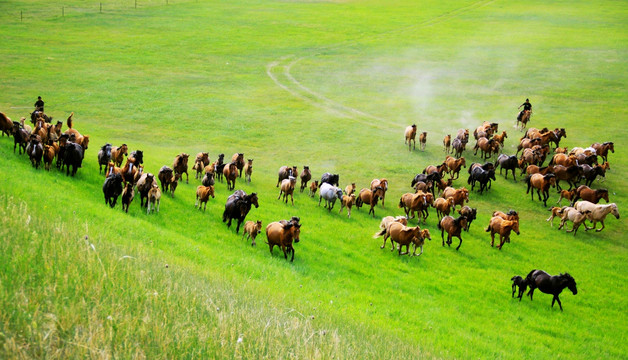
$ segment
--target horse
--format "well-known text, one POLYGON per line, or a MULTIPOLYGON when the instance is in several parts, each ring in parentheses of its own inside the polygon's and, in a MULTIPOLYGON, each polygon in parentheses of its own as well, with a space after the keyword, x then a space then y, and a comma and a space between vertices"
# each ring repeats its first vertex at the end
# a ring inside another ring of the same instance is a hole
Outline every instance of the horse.
MULTIPOLYGON (((406 226, 408 222, 406 217, 402 216, 392 217, 394 216, 387 216, 381 219, 379 229, 380 227, 380 231, 379 231, 373 235, 373 238, 377 238, 386 234, 387 233, 390 226, 393 222, 398 222, 406 226)), ((385 246, 380 247, 383 249, 384 247, 385 246)))
POLYGON ((512 284, 512 296, 513 298, 518 287, 518 297, 520 302, 527 288, 527 283, 526 279, 525 279, 520 276, 514 276, 511 278, 512 284))
POLYGON ((381 196, 382 204, 382 208, 384 208, 385 196, 388 189, 388 181, 385 177, 381 179, 374 179, 371 181, 370 188, 371 191, 375 191, 378 187, 382 188, 383 192, 381 196))
POLYGON ((590 146, 596 150, 596 154, 602 157, 603 161, 606 162, 607 160, 608 153, 609 149, 613 154, 614 152, 614 143, 612 142, 606 142, 602 144, 598 143, 591 144, 593 145, 590 146))
POLYGON ((516 127, 521 131, 526 128, 527 124, 530 120, 531 115, 531 111, 529 110, 523 110, 517 118, 516 127), (521 122, 521 126, 519 125, 521 122))
POLYGON ((214 186, 207 186, 199 185, 197 188, 196 192, 196 196, 195 207, 197 207, 197 205, 200 212, 201 208, 202 206, 204 211, 206 210, 206 206, 210 196, 215 199, 214 190, 214 186))
POLYGON ((439 173, 442 178, 446 172, 447 174, 449 170, 446 161, 439 165, 437 166, 433 165, 429 165, 424 169, 422 173, 425 174, 430 174, 435 172, 439 173))
POLYGON ((478 139, 475 147, 474 148, 474 155, 477 155, 477 151, 480 150, 482 160, 483 159, 489 159, 493 154, 498 152, 500 146, 499 142, 496 142, 494 138, 488 139, 483 137, 478 139))
POLYGON ((256 246, 256 244, 255 240, 257 236, 257 235, 261 233, 262 225, 262 221, 260 220, 256 220, 258 221, 248 221, 245 223, 242 240, 243 239, 244 241, 245 237, 250 240, 252 241, 251 246, 256 246))
POLYGON ((123 188, 122 184, 123 180, 122 176, 119 174, 114 174, 114 175, 107 177, 103 185, 103 191, 105 199, 105 203, 109 205, 112 209, 115 205, 119 196, 123 192, 123 188))
POLYGON ((31 135, 28 148, 28 155, 33 167, 37 169, 41 163, 43 156, 44 151, 43 146, 41 142, 41 138, 36 135, 31 135))
POLYGON ((218 159, 215 163, 215 169, 214 169, 217 179, 222 183, 223 171, 225 165, 224 160, 224 153, 223 155, 222 153, 218 155, 218 159))
POLYGON ((361 189, 357 197, 356 202, 356 206, 359 210, 363 204, 369 204, 370 206, 369 214, 373 213, 373 217, 375 217, 374 208, 380 198, 382 200, 385 193, 385 191, 382 186, 377 186, 374 191, 366 188, 361 189))
POLYGON ((332 174, 328 172, 327 172, 322 175, 319 185, 320 183, 321 187, 323 183, 329 183, 330 185, 339 186, 339 174, 332 174))
POLYGON ((532 301, 534 290, 537 288, 544 293, 553 295, 552 308, 557 301, 562 312, 563 310, 559 295, 567 287, 575 296, 577 293, 577 289, 576 282, 572 276, 568 273, 552 276, 542 270, 533 270, 526 276, 526 281, 530 289, 528 293, 532 301))
POLYGON ((249 184, 250 184, 251 180, 252 171, 253 165, 253 159, 247 159, 247 161, 245 165, 244 166, 243 171, 245 174, 245 182, 249 184))
POLYGON ((279 246, 282 250, 284 254, 284 257, 287 261, 287 254, 291 252, 292 256, 290 261, 293 262, 295 253, 293 242, 298 243, 300 240, 300 230, 301 224, 290 222, 283 224, 279 222, 272 222, 266 226, 266 233, 271 255, 272 256, 274 246, 279 246))
POLYGON ((502 131, 502 133, 493 135, 493 139, 501 145, 499 146, 503 148, 505 139, 506 137, 507 139, 507 133, 506 131, 502 131))
POLYGON ((553 174, 555 175, 556 181, 556 187, 558 191, 562 190, 562 187, 560 185, 560 181, 566 181, 569 185, 569 189, 570 191, 581 178, 582 176, 582 169, 578 165, 574 165, 567 167, 560 165, 555 165, 552 169, 553 174))
POLYGON ((414 227, 408 227, 401 224, 397 222, 392 223, 387 234, 391 238, 392 252, 395 248, 394 242, 399 243, 399 255, 409 255, 409 246, 411 242, 414 245, 413 252, 410 256, 420 256, 423 252, 423 247, 425 238, 431 241, 431 236, 428 229, 422 229, 418 226, 414 227), (406 253, 401 253, 403 246, 406 246, 406 253), (416 253, 417 247, 420 247, 421 251, 418 255, 416 253))
POLYGON ((134 193, 133 184, 129 182, 130 183, 127 183, 123 190, 122 195, 122 210, 128 213, 128 210, 130 205, 134 198, 134 193))
POLYGON ((494 169, 486 170, 480 167, 477 167, 472 170, 467 183, 471 185, 471 190, 472 192, 476 182, 480 182, 480 187, 479 191, 481 195, 485 189, 488 190, 488 185, 492 180, 496 180, 495 173, 494 169))
POLYGON ((121 173, 124 183, 124 185, 129 182, 134 183, 136 175, 138 171, 137 167, 135 165, 135 158, 129 156, 127 159, 125 166, 121 169, 121 173))
POLYGON ((13 127, 13 121, 5 114, 1 112, 0 113, 0 131, 2 131, 2 135, 6 134, 8 138, 9 136, 10 138, 11 134, 13 127))
POLYGON ((128 147, 126 144, 122 144, 120 147, 115 147, 114 145, 111 149, 111 158, 114 162, 115 166, 121 167, 124 158, 124 156, 128 155, 128 147))
MULTIPOLYGON (((436 172, 428 175, 424 174, 417 174, 414 178, 411 183, 411 187, 414 187, 419 182, 424 182, 426 183, 430 181, 437 184, 441 183, 441 178, 440 173, 436 172)), ((434 189, 432 186, 432 192, 434 196, 434 189)))
POLYGON ((196 172, 195 179, 200 179, 202 175, 202 171, 203 171, 205 167, 209 165, 210 161, 208 152, 200 152, 196 155, 194 164, 192 169, 197 171, 196 172))
POLYGON ((406 127, 404 137, 405 135, 405 140, 404 144, 408 144, 409 147, 409 151, 413 150, 412 149, 412 142, 414 142, 414 149, 416 149, 416 139, 415 139, 417 131, 417 127, 414 123, 413 125, 406 127))
POLYGON ((296 165, 291 168, 287 166, 281 166, 278 172, 278 181, 276 187, 280 187, 279 186, 283 180, 287 179, 291 176, 295 177, 298 175, 295 175, 297 169, 296 165))
POLYGON ((44 145, 44 150, 43 157, 45 169, 49 171, 51 167, 53 161, 56 154, 56 149, 58 149, 58 145, 50 140, 49 141, 49 145, 44 145))
POLYGON ((556 180, 554 174, 541 175, 542 174, 533 174, 526 177, 525 181, 527 185, 527 189, 526 194, 530 193, 532 197, 532 200, 534 200, 534 190, 536 188, 539 201, 543 201, 544 204, 547 208, 547 200, 549 197, 549 190, 550 186, 556 186, 556 180), (543 199, 541 199, 541 192, 543 192, 543 199))
MULTIPOLYGON (((418 214, 418 221, 421 221, 421 217, 424 215, 423 210, 429 209, 429 205, 427 201, 427 194, 422 192, 418 192, 414 194, 410 193, 403 194, 400 199, 398 207, 403 208, 406 215, 406 219, 410 219, 415 217, 415 210, 418 214)), ((423 219, 424 223, 426 220, 426 215, 423 219)))
POLYGON ((223 168, 223 174, 225 179, 227 183, 227 189, 232 191, 235 187, 235 183, 238 176, 238 171, 237 166, 233 161, 223 168))
POLYGON ((356 189, 356 187, 355 183, 350 183, 352 184, 347 185, 344 190, 345 194, 349 196, 355 193, 356 189))
POLYGON ((303 170, 299 176, 300 176, 301 183, 300 187, 300 191, 302 194, 304 190, 307 186, 308 181, 310 181, 312 177, 311 172, 309 168, 309 166, 303 166, 303 170))
POLYGON ((99 170, 99 174, 102 173, 102 168, 104 164, 105 168, 105 170, 112 156, 112 146, 110 143, 106 143, 106 144, 102 146, 98 153, 98 161, 100 169, 99 170))
POLYGON ((149 191, 148 193, 147 206, 147 216, 152 211, 159 213, 160 202, 161 196, 161 192, 158 185, 155 182, 152 187, 149 191))
POLYGON ((291 198, 291 202, 293 206, 294 205, 293 196, 294 189, 296 184, 296 178, 292 176, 291 175, 288 179, 284 179, 281 184, 280 193, 278 197, 279 200, 283 194, 284 200, 284 201, 287 205, 287 200, 288 194, 291 198))
POLYGON ((447 156, 445 160, 445 163, 448 169, 449 169, 449 173, 452 179, 458 179, 460 170, 462 166, 463 167, 466 168, 466 161, 464 157, 459 158, 455 158, 451 156, 447 156))
POLYGON ((562 212, 565 207, 552 207, 547 210, 551 212, 551 215, 545 220, 550 222, 551 227, 553 227, 553 219, 556 217, 561 217, 562 212))
POLYGON ((436 207, 436 213, 440 220, 442 217, 450 214, 451 210, 455 205, 453 197, 448 197, 447 199, 443 198, 439 198, 435 199, 434 204, 435 209, 436 207))
POLYGON ((343 208, 347 207, 348 214, 348 218, 350 218, 351 210, 352 206, 356 203, 356 197, 355 193, 350 195, 343 195, 341 201, 341 207, 338 214, 342 213, 343 208))
POLYGON ((468 143, 464 140, 459 138, 455 138, 452 143, 453 150, 455 158, 461 157, 462 154, 466 147, 466 143, 468 143))
POLYGON ((464 202, 469 200, 469 193, 468 189, 464 188, 456 189, 452 187, 448 187, 442 191, 441 197, 446 198, 450 197, 450 196, 454 198, 455 205, 457 205, 464 206, 464 202))
MULTIPOLYGON (((561 221, 558 230, 562 229, 568 220, 574 224, 571 230, 566 230, 566 232, 573 232, 575 236, 580 225, 584 223, 591 211, 589 210, 585 210, 581 211, 575 208, 571 207, 563 207, 557 212, 561 217, 561 221)), ((586 230, 586 223, 585 225, 585 232, 586 230)))
POLYGON ((135 164, 138 168, 141 165, 143 165, 143 151, 141 150, 134 150, 136 151, 132 151, 129 156, 135 159, 135 164))
POLYGON ((447 242, 448 246, 451 246, 453 236, 459 238, 460 242, 456 249, 458 251, 460 247, 462 242, 461 235, 461 231, 466 227, 467 223, 466 217, 461 215, 459 218, 455 218, 451 216, 446 216, 442 218, 438 224, 438 229, 441 230, 442 246, 444 247, 445 244, 444 235, 445 230, 448 234, 447 242))
POLYGON ((63 164, 66 166, 66 176, 70 176, 70 167, 72 167, 72 176, 75 176, 78 168, 82 167, 82 162, 84 155, 83 148, 79 144, 68 142, 65 147, 63 164))
POLYGON ((617 205, 614 203, 604 205, 600 204, 594 204, 590 202, 586 201, 579 201, 574 204, 575 208, 581 211, 590 211, 589 220, 593 223, 592 227, 587 227, 585 223, 585 231, 589 230, 594 229, 598 232, 602 231, 605 226, 604 222, 605 218, 609 213, 616 217, 616 220, 620 218, 617 205), (600 229, 596 229, 596 227, 598 221, 603 225, 600 229))
POLYGON ((173 163, 173 169, 176 176, 177 174, 179 178, 182 179, 182 176, 185 172, 186 176, 186 184, 189 183, 188 166, 188 162, 189 154, 185 153, 181 153, 175 157, 175 159, 173 163))
POLYGON ((140 206, 144 208, 144 199, 146 199, 146 207, 148 204, 148 192, 152 189, 154 185, 157 185, 154 175, 151 173, 143 173, 140 177, 136 184, 137 189, 140 194, 140 202, 141 200, 140 206))
POLYGON ((161 189, 164 194, 170 190, 173 197, 174 191, 173 186, 178 180, 178 175, 174 174, 174 170, 164 164, 158 173, 158 178, 161 184, 161 189))
POLYGON ((557 202, 557 204, 561 204, 562 199, 566 199, 572 203, 572 199, 573 201, 575 195, 576 189, 571 189, 573 190, 563 190, 559 191, 560 196, 557 202))
POLYGON ((319 198, 319 207, 323 198, 326 200, 324 207, 331 211, 335 203, 336 199, 342 199, 343 193, 341 189, 328 183, 323 183, 320 185, 319 198))
POLYGON ((467 220, 467 225, 466 225, 464 230, 468 232, 471 224, 474 219, 475 221, 477 214, 477 208, 472 208, 468 206, 463 206, 462 208, 458 210, 458 214, 465 216, 467 220))
POLYGON ((421 151, 425 151, 426 144, 427 132, 422 132, 419 136, 420 149, 421 151))
POLYGON ((580 185, 575 191, 574 198, 572 201, 572 207, 576 201, 580 199, 591 202, 591 203, 596 204, 602 199, 609 203, 608 189, 592 189, 585 185, 580 185))
POLYGON ((520 235, 519 228, 519 222, 512 220, 505 220, 497 216, 492 217, 486 230, 484 231, 490 232, 492 241, 491 242, 491 247, 494 247, 495 233, 499 233, 500 237, 500 244, 498 245, 498 249, 501 250, 506 240, 510 238, 510 232, 514 230, 517 235, 520 235))
POLYGON ((26 153, 26 146, 30 135, 28 133, 25 129, 21 127, 19 122, 13 121, 13 128, 12 132, 14 139, 14 154, 17 145, 18 151, 21 156, 22 152, 26 153))
POLYGON ((451 135, 449 134, 445 136, 443 140, 444 151, 448 154, 451 152, 451 135))
POLYGON ((309 193, 308 193, 310 197, 314 197, 318 188, 319 183, 318 180, 316 180, 312 182, 311 181, 310 186, 309 193))
POLYGON ((598 175, 604 177, 605 177, 605 170, 603 166, 597 165, 593 167, 587 164, 583 164, 579 166, 581 168, 582 176, 585 180, 585 184, 590 187, 598 175))
POLYGON ((512 171, 513 178, 516 182, 515 170, 518 166, 518 160, 515 155, 509 156, 505 154, 500 154, 495 163, 495 167, 500 167, 500 175, 502 174, 502 170, 506 169, 505 179, 507 179, 508 171, 512 171))
POLYGON ((228 197, 223 214, 222 219, 223 222, 227 222, 227 227, 230 228, 232 220, 236 218, 237 222, 236 233, 238 233, 241 224, 250 210, 253 204, 257 209, 259 206, 258 201, 258 197, 256 193, 252 193, 248 196, 243 190, 237 190, 228 197))
POLYGON ((244 154, 242 153, 236 153, 232 155, 232 157, 231 162, 235 163, 239 173, 240 178, 242 175, 242 171, 245 163, 244 158, 244 154))

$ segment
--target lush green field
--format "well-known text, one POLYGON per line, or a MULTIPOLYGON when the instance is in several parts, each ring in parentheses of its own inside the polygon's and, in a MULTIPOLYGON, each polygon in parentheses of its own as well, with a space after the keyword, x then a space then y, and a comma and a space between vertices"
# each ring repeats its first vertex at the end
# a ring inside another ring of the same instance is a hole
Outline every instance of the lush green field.
MULTIPOLYGON (((400 195, 411 190, 409 181, 426 166, 443 162, 442 137, 461 128, 473 129, 485 121, 495 121, 509 134, 504 152, 513 154, 521 134, 513 128, 518 105, 528 96, 535 108, 530 126, 568 129, 562 146, 588 146, 594 142, 615 141, 606 180, 594 186, 607 188, 625 216, 626 140, 626 75, 628 7, 622 2, 567 1, 514 3, 503 1, 363 1, 323 2, 301 1, 193 1, 110 10, 74 12, 55 17, 60 5, 33 0, 1 2, 0 110, 15 120, 28 115, 38 94, 46 101, 46 112, 62 121, 73 111, 75 128, 92 137, 84 163, 75 178, 31 167, 26 156, 12 153, 13 140, 0 137, 0 358, 374 358, 625 358, 628 351, 626 221, 609 216, 604 232, 567 234, 549 226, 545 207, 525 194, 525 184, 499 177, 487 194, 472 193, 470 205, 480 212, 459 250, 442 248, 434 211, 425 225, 433 235, 421 258, 401 256, 379 248, 382 240, 372 238, 382 216, 402 214, 396 205, 400 195), (96 157, 99 146, 107 142, 144 151, 147 170, 155 173, 181 152, 209 151, 212 161, 221 153, 243 152, 255 161, 252 184, 239 181, 235 187, 260 194, 260 208, 252 209, 247 219, 268 222, 300 215, 303 225, 294 263, 286 262, 277 250, 271 256, 262 235, 254 248, 220 221, 228 191, 220 182, 205 214, 193 208, 197 179, 180 185, 174 198, 163 197, 160 214, 147 216, 136 199, 128 214, 105 207, 96 157), (373 177, 390 179, 385 209, 378 205, 375 219, 354 208, 351 219, 317 206, 318 200, 297 193, 294 207, 277 201, 276 172, 281 165, 309 165, 317 179, 324 172, 339 173, 342 187, 352 182, 366 188, 373 177), (550 307, 551 296, 537 292, 534 301, 510 299, 510 278, 536 269, 571 273, 579 285, 576 297, 566 290, 561 297, 565 311, 550 307), (500 251, 490 247, 486 227, 492 210, 516 209, 521 215, 521 233, 500 251), (427 152, 409 152, 402 142, 404 127, 413 123, 428 134, 427 152), (13 16, 22 8, 49 10, 36 21, 13 16)), ((86 6, 83 1, 69 0, 68 9, 86 6)), ((466 171, 454 185, 466 186, 466 171)), ((467 163, 480 160, 467 151, 467 163)), ((553 192, 548 205, 559 197, 553 192)))

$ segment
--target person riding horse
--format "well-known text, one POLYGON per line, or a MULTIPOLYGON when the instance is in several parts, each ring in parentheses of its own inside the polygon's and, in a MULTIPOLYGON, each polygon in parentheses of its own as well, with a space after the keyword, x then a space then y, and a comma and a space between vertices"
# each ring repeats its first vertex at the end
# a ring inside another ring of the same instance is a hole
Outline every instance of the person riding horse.
POLYGON ((38 99, 34 105, 36 113, 38 111, 43 113, 44 111, 44 102, 41 97, 42 96, 38 96, 38 99))
POLYGON ((530 111, 532 110, 532 106, 528 99, 526 99, 524 103, 519 106, 518 109, 522 107, 523 105, 523 110, 521 111, 520 112, 517 118, 518 121, 521 121, 523 115, 526 110, 530 111))

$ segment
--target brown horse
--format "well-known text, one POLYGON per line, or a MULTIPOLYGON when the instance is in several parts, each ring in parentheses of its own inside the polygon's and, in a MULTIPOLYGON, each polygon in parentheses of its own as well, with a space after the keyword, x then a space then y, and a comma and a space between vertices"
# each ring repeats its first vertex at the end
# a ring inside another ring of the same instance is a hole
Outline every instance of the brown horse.
POLYGON ((130 182, 134 184, 135 179, 135 175, 136 175, 138 170, 136 166, 135 165, 135 158, 131 157, 128 157, 125 165, 121 170, 122 177, 124 182, 124 186, 126 186, 126 183, 130 182))
POLYGON ((395 247, 394 242, 399 243, 399 255, 409 255, 409 247, 411 243, 415 245, 411 256, 420 256, 423 252, 424 239, 427 238, 431 241, 431 237, 427 229, 423 230, 418 226, 414 227, 408 227, 397 222, 392 223, 386 236, 390 236, 392 248, 391 251, 394 251, 395 247), (417 255, 416 252, 417 247, 421 247, 421 253, 417 255), (406 246, 406 253, 401 253, 403 246, 406 246))
POLYGON ((455 206, 453 197, 448 197, 447 199, 443 198, 439 198, 435 199, 434 204, 435 209, 436 207, 436 213, 440 220, 443 216, 449 215, 453 207, 455 206))
POLYGON ((602 157, 603 161, 607 162, 608 151, 610 150, 613 154, 614 152, 614 143, 612 142, 606 142, 602 144, 598 143, 595 143, 590 146, 595 149, 597 155, 602 157))
POLYGON ((429 165, 424 169, 422 173, 428 175, 436 172, 440 174, 441 178, 443 177, 445 173, 449 171, 446 161, 439 165, 437 166, 433 165, 429 165))
POLYGON ((244 166, 243 171, 245 174, 245 183, 246 181, 249 185, 251 181, 252 170, 253 166, 253 159, 247 159, 247 163, 244 166))
POLYGON ((539 201, 543 201, 545 207, 547 207, 547 200, 549 197, 549 190, 550 186, 556 186, 556 180, 554 174, 541 175, 542 174, 534 174, 526 177, 525 181, 527 185, 527 189, 526 194, 531 193, 532 199, 534 201, 534 190, 536 188, 539 201), (541 199, 541 192, 543 192, 543 199, 541 199))
POLYGON ((201 185, 197 187, 195 207, 197 207, 197 205, 200 212, 201 208, 202 206, 204 211, 206 210, 206 206, 210 196, 215 199, 214 190, 214 186, 210 186, 206 187, 206 186, 201 185))
POLYGON ((123 144, 119 147, 113 146, 111 149, 111 160, 114 162, 115 166, 119 167, 121 166, 124 159, 125 158, 123 157, 128 155, 128 148, 126 144, 123 144))
POLYGON ((260 220, 256 220, 258 221, 248 221, 245 223, 243 235, 242 240, 246 236, 247 238, 252 240, 251 246, 256 246, 256 244, 255 240, 257 235, 261 233, 262 225, 262 221, 260 220))
POLYGON ((529 110, 523 110, 520 117, 517 118, 517 124, 516 122, 517 129, 519 129, 522 131, 526 128, 527 124, 530 120, 531 115, 531 111, 529 110))
POLYGON ((235 183, 238 176, 238 170, 236 165, 233 161, 223 168, 223 173, 225 180, 226 178, 227 186, 228 190, 233 190, 235 187, 235 183))
POLYGON ((421 151, 425 151, 426 144, 427 132, 422 132, 419 136, 420 149, 421 151))
POLYGON ((468 141, 463 139, 457 138, 455 138, 452 143, 452 146, 454 150, 453 152, 455 157, 461 157, 462 154, 466 147, 467 142, 468 141))
MULTIPOLYGON (((429 205, 427 199, 427 195, 430 193, 425 193, 421 191, 416 193, 417 194, 407 193, 402 195, 398 207, 403 209, 406 214, 406 218, 410 219, 415 217, 415 212, 419 213, 418 214, 418 221, 420 221, 422 216, 424 215, 423 210, 428 209, 429 205)), ((426 218, 425 216, 422 221, 425 222, 426 218)))
POLYGON ((374 208, 380 198, 382 200, 385 193, 383 187, 379 186, 374 190, 364 188, 360 191, 356 200, 356 206, 359 210, 363 204, 369 204, 370 206, 369 214, 373 213, 373 217, 375 217, 374 208))
POLYGON ((500 144, 500 145, 503 149, 505 138, 507 138, 507 134, 506 131, 502 131, 502 133, 493 135, 493 139, 500 144))
POLYGON ((184 173, 186 174, 186 184, 189 183, 188 166, 188 162, 189 154, 185 153, 181 153, 175 157, 175 159, 173 163, 173 169, 176 176, 177 174, 181 180, 184 173))
POLYGON ((310 183, 309 195, 310 197, 314 197, 318 188, 319 184, 318 180, 316 180, 310 183))
POLYGON ((299 176, 297 170, 297 166, 290 167, 286 166, 281 166, 278 172, 278 181, 276 187, 280 187, 279 186, 284 179, 288 179, 291 176, 295 177, 295 178, 299 176))
POLYGON ((280 222, 272 222, 266 226, 266 233, 271 255, 272 255, 274 246, 279 246, 283 251, 285 259, 287 259, 287 254, 291 252, 292 254, 291 263, 294 259, 295 252, 293 246, 293 241, 296 243, 300 241, 300 229, 301 225, 297 223, 289 222, 285 224, 281 224, 280 222))
POLYGON ((405 140, 404 144, 408 144, 409 147, 409 151, 411 151, 413 147, 412 146, 412 142, 414 142, 414 149, 416 149, 416 141, 415 137, 416 137, 417 128, 415 124, 412 125, 405 128, 405 140))
POLYGON ((280 189, 280 193, 278 198, 279 200, 283 194, 284 201, 287 205, 287 197, 290 196, 292 205, 294 205, 293 196, 294 189, 296 184, 296 178, 292 176, 291 176, 287 179, 282 180, 281 186, 280 189))
POLYGON ((444 216, 438 224, 438 229, 441 230, 442 246, 446 245, 445 244, 444 235, 445 230, 448 234, 447 243, 449 247, 451 245, 453 236, 459 238, 460 242, 456 249, 458 251, 462 243, 461 234, 462 230, 467 226, 467 220, 465 216, 461 216, 457 218, 453 218, 452 216, 444 216))
POLYGON ((444 150, 446 153, 447 154, 451 153, 451 135, 449 134, 445 136, 443 140, 444 150))
POLYGON ((237 168, 239 172, 239 175, 241 178, 243 170, 245 162, 244 159, 244 154, 242 153, 236 153, 232 156, 232 160, 231 161, 235 163, 237 168))
POLYGON ((379 186, 382 190, 381 194, 382 204, 382 208, 384 208, 385 200, 385 196, 388 189, 388 181, 385 177, 381 179, 373 179, 370 185, 370 190, 374 192, 379 186))
POLYGON ((492 217, 486 230, 485 231, 491 233, 491 247, 494 247, 495 233, 499 233, 500 237, 500 244, 498 245, 498 249, 501 250, 504 244, 510 237, 510 232, 514 230, 517 235, 520 235, 519 228, 519 222, 512 220, 505 220, 498 216, 492 217))
POLYGON ((445 164, 446 164, 449 170, 449 173, 453 180, 458 179, 460 170, 462 166, 463 167, 466 168, 466 161, 464 157, 458 158, 458 159, 451 156, 447 156, 445 160, 445 164))
POLYGON ((299 174, 301 181, 300 190, 301 194, 307 186, 308 181, 310 181, 312 177, 311 170, 310 172, 309 166, 304 166, 302 171, 300 175, 299 174))
POLYGON ((210 161, 208 152, 201 152, 196 155, 196 156, 194 164, 192 170, 196 170, 195 179, 201 179, 203 175, 203 171, 205 167, 209 165, 210 161))
POLYGON ((601 199, 604 199, 608 204, 609 202, 608 189, 592 189, 585 185, 580 185, 575 191, 574 197, 571 204, 573 204, 580 199, 590 202, 594 204, 598 204, 601 199))
MULTIPOLYGON (((373 238, 377 238, 384 235, 388 232, 390 225, 394 222, 398 222, 406 226, 408 222, 406 217, 402 216, 392 217, 394 216, 387 216, 381 219, 379 229, 380 227, 380 231, 379 231, 373 235, 373 238)), ((383 249, 384 247, 385 246, 380 247, 383 249)))
POLYGON ((446 198, 450 197, 450 196, 454 198, 454 202, 456 206, 457 205, 464 206, 464 202, 469 200, 469 193, 468 189, 464 188, 456 189, 452 187, 448 187, 442 191, 441 197, 446 198))

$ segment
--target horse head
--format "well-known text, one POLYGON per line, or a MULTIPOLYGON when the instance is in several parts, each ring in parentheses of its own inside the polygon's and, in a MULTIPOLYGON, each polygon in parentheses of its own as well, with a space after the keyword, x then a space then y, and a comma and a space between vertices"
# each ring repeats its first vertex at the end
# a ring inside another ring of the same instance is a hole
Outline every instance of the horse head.
POLYGON ((560 277, 564 285, 575 295, 577 294, 577 288, 575 279, 569 274, 567 273, 563 273, 565 274, 560 274, 559 278, 560 277))
POLYGON ((335 190, 336 196, 338 199, 342 199, 343 193, 342 189, 336 187, 335 190))
POLYGON ((250 201, 255 207, 256 208, 260 207, 259 206, 258 202, 258 198, 257 193, 254 192, 249 195, 250 197, 250 201))

